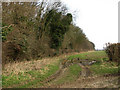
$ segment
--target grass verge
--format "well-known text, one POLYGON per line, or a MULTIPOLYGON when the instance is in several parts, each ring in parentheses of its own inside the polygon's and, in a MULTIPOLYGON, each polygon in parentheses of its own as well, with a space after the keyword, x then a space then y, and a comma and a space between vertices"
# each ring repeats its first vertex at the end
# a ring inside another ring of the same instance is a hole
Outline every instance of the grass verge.
POLYGON ((98 75, 109 74, 114 74, 118 73, 118 68, 117 63, 113 62, 106 62, 102 63, 97 63, 91 66, 90 68, 93 73, 98 75))
MULTIPOLYGON (((35 86, 38 82, 40 87, 42 84, 41 82, 45 80, 47 78, 53 74, 59 69, 59 65, 57 64, 54 65, 47 65, 47 66, 49 69, 43 74, 42 74, 38 71, 37 70, 33 70, 21 73, 20 73, 17 75, 16 75, 13 73, 12 73, 8 76, 3 75, 2 78, 2 84, 3 88, 11 87, 14 88, 29 88, 27 87, 31 88, 29 87, 34 87, 34 84, 35 86)), ((43 67, 42 69, 44 71, 45 71, 43 67)))

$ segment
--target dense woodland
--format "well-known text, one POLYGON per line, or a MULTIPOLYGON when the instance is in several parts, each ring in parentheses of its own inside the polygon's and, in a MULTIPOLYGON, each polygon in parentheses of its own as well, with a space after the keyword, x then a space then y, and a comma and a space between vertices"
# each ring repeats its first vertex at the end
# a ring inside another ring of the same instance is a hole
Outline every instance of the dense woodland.
POLYGON ((7 62, 19 60, 19 61, 24 60, 39 59, 45 57, 51 57, 62 54, 66 53, 77 52, 92 50, 94 50, 94 44, 88 40, 88 39, 84 33, 81 28, 77 27, 73 22, 73 18, 72 13, 68 13, 66 8, 64 4, 61 3, 63 2, 52 2, 54 3, 47 1, 49 2, 18 2, 2 3, 2 43, 2 50, 3 48, 2 56, 3 60, 2 61, 3 63, 7 63, 7 62))

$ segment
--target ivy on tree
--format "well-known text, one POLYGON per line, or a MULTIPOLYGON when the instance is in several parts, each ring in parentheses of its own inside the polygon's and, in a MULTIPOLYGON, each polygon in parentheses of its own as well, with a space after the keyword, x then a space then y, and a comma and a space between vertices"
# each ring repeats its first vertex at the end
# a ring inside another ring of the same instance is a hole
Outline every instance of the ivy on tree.
POLYGON ((57 12, 57 11, 53 9, 49 11, 47 15, 45 26, 51 27, 50 28, 50 30, 48 31, 50 34, 51 40, 50 44, 51 48, 58 49, 59 49, 59 48, 61 45, 64 38, 64 34, 69 30, 69 26, 71 23, 72 19, 72 15, 69 13, 66 15, 62 15, 62 13, 61 12, 57 12))

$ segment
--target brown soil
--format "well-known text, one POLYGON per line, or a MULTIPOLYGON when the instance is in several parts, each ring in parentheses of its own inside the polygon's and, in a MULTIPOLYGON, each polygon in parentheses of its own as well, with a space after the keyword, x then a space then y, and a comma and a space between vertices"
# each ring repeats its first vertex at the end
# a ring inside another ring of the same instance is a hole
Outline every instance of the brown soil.
POLYGON ((82 69, 81 73, 79 77, 76 81, 75 81, 67 83, 64 83, 60 85, 55 84, 54 82, 58 80, 67 74, 65 71, 68 69, 66 68, 62 69, 60 74, 55 77, 54 80, 53 80, 50 82, 49 82, 42 87, 44 87, 49 88, 47 87, 52 88, 116 88, 120 87, 120 84, 119 86, 118 81, 119 75, 113 75, 115 74, 111 75, 112 74, 104 75, 98 75, 96 76, 92 74, 89 68, 89 66, 85 66, 80 63, 78 64, 82 69))
POLYGON ((94 77, 96 76, 92 77, 79 77, 76 81, 72 83, 69 83, 59 86, 56 87, 63 88, 118 88, 119 87, 118 82, 118 76, 107 76, 109 77, 100 76, 94 77))

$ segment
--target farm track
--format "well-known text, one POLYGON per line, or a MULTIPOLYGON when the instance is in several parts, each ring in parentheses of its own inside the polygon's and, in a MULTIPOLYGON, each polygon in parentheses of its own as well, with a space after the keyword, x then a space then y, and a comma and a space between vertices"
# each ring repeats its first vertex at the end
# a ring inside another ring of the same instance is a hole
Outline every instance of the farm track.
MULTIPOLYGON (((71 65, 76 64, 76 63, 72 63, 72 64, 70 62, 68 66, 67 67, 64 63, 64 65, 60 64, 59 69, 56 73, 52 75, 43 82, 46 83, 51 81, 57 78, 58 76, 59 78, 59 76, 63 71, 64 73, 64 69, 65 69, 71 65)), ((77 63, 79 65, 82 69, 81 75, 84 76, 88 76, 90 73, 89 67, 88 69, 86 66, 82 65, 82 63, 77 63)))
POLYGON ((118 81, 119 75, 107 75, 107 77, 103 75, 104 76, 98 76, 86 77, 82 77, 80 76, 75 82, 71 83, 69 83, 57 86, 57 88, 116 88, 120 87, 118 83, 118 81))
POLYGON ((78 64, 82 69, 82 71, 81 71, 79 76, 78 76, 77 80, 73 81, 75 82, 69 83, 65 83, 58 85, 53 84, 50 82, 54 81, 53 82, 57 80, 58 80, 59 77, 63 77, 61 76, 64 75, 65 71, 63 70, 68 69, 63 67, 65 66, 61 65, 60 64, 60 69, 54 74, 46 80, 43 87, 46 88, 111 88, 109 87, 113 88, 117 88, 120 87, 118 83, 118 79, 120 75, 118 74, 109 74, 101 75, 93 76, 88 66, 86 67, 87 66, 80 64, 82 63, 78 63, 78 64))
POLYGON ((58 80, 59 77, 62 77, 62 75, 65 75, 60 73, 60 75, 56 75, 54 79, 51 79, 47 82, 46 83, 43 87, 46 88, 116 88, 120 87, 120 85, 118 83, 119 77, 120 75, 118 74, 108 74, 95 76, 89 75, 91 76, 82 76, 84 75, 86 74, 81 75, 77 78, 78 79, 71 83, 66 82, 68 83, 64 83, 59 85, 51 84, 47 84, 53 81, 58 80))
MULTIPOLYGON (((53 74, 47 78, 43 81, 38 82, 34 87, 34 85, 31 87, 42 88, 111 88, 109 87, 113 88, 116 87, 114 88, 120 87, 118 84, 118 80, 119 76, 118 74, 111 74, 99 75, 95 75, 97 76, 93 75, 93 74, 89 68, 90 68, 91 64, 89 65, 90 62, 95 61, 95 60, 88 60, 87 58, 87 63, 86 65, 86 60, 81 60, 77 58, 76 58, 72 60, 67 60, 68 62, 63 63, 63 62, 67 57, 65 54, 64 56, 52 58, 46 58, 43 60, 33 61, 35 62, 30 61, 29 63, 27 62, 24 63, 24 66, 22 61, 20 65, 20 63, 15 63, 8 65, 7 65, 6 69, 7 67, 10 68, 5 71, 7 72, 9 69, 9 72, 13 70, 13 69, 16 70, 16 73, 20 72, 18 71, 22 71, 26 68, 31 67, 30 70, 38 70, 43 67, 49 64, 54 62, 54 63, 58 62, 60 58, 63 60, 60 64, 59 66, 59 70, 55 71, 57 72, 53 74), (68 73, 69 75, 69 66, 74 65, 74 64, 78 64, 82 69, 82 70, 78 76, 79 77, 75 78, 75 81, 69 82, 63 82, 60 84, 55 84, 56 81, 58 81, 63 78, 64 80, 64 76, 65 78, 68 73), (14 67, 18 66, 20 67, 17 67, 17 69, 14 67), (42 84, 42 86, 39 85, 42 84), (84 62, 81 62, 82 61, 84 62)), ((18 87, 18 86, 26 83, 22 82, 21 83, 21 84, 9 86, 12 87, 18 87)), ((34 77, 33 80, 31 77, 30 81, 34 81, 34 77)), ((7 75, 7 73, 3 73, 7 75)), ((28 82, 27 80, 26 85, 28 82)), ((93 62, 92 64, 94 64, 93 62)), ((97 61, 97 58, 96 60, 97 61)))

